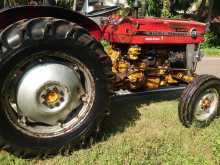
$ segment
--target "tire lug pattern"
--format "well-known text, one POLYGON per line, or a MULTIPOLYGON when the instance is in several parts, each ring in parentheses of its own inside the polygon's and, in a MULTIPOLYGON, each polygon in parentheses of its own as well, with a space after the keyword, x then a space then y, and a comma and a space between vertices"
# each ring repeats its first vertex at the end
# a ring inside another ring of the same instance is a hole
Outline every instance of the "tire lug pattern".
POLYGON ((197 76, 192 83, 187 86, 187 87, 182 93, 179 100, 178 111, 178 115, 181 122, 184 126, 189 127, 192 125, 193 121, 193 113, 192 108, 189 107, 191 103, 192 96, 198 91, 199 87, 200 87, 210 81, 219 81, 219 85, 220 85, 220 81, 217 77, 210 75, 199 75, 201 76, 197 76))
MULTIPOLYGON (((110 59, 106 54, 102 45, 89 35, 88 31, 80 26, 74 23, 63 20, 58 19, 49 17, 41 17, 43 18, 26 19, 22 20, 11 25, 2 31, 0 35, 0 61, 6 61, 6 57, 12 53, 14 49, 15 50, 25 45, 28 45, 31 40, 35 45, 39 43, 46 38, 48 39, 52 38, 61 39, 67 39, 73 42, 79 43, 83 46, 88 48, 92 53, 88 54, 88 56, 95 56, 95 58, 99 59, 100 63, 103 69, 102 71, 104 76, 102 78, 106 83, 104 88, 107 92, 108 97, 113 94, 113 82, 115 78, 114 74, 111 71, 112 64, 110 59), (17 38, 12 38, 15 36, 11 33, 18 34, 17 38)), ((58 150, 49 149, 45 151, 34 151, 33 149, 25 147, 20 147, 16 145, 10 145, 7 139, 0 138, 0 143, 3 149, 7 149, 9 152, 13 152, 15 155, 20 156, 25 158, 30 157, 37 157, 42 158, 59 153, 65 154, 69 154, 72 149, 73 144, 63 146, 58 150)), ((79 146, 83 146, 84 142, 87 141, 84 135, 89 132, 85 131, 81 136, 81 140, 79 146)), ((96 125, 93 129, 99 128, 101 121, 105 114, 103 113, 101 117, 97 120, 96 125)), ((105 104, 110 104, 110 101, 109 101, 105 104)), ((111 112, 108 108, 108 114, 111 112)), ((106 108, 110 106, 106 105, 106 108)))

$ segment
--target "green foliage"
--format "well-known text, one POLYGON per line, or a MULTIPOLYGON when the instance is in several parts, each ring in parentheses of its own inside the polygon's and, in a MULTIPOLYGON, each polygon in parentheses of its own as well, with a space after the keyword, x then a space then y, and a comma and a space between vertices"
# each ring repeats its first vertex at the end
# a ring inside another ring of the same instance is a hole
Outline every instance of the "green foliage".
MULTIPOLYGON (((2 151, 0 155, 0 161, 2 165, 28 165, 32 164, 41 165, 60 165, 79 165, 124 165, 128 164, 135 165, 154 165, 158 164, 167 165, 203 165, 220 164, 220 119, 215 120, 208 128, 201 129, 191 128, 185 128, 179 123, 177 111, 177 101, 164 101, 158 102, 163 99, 161 98, 155 102, 156 95, 149 95, 140 101, 130 100, 128 105, 128 100, 122 101, 121 100, 112 104, 111 115, 105 118, 104 122, 102 124, 102 130, 96 137, 100 138, 95 143, 91 139, 91 143, 90 147, 74 151, 70 156, 64 156, 60 155, 46 160, 27 160, 19 158, 2 151)), ((167 94, 157 94, 159 95, 163 95, 164 100, 171 98, 170 96, 174 94, 174 92, 167 94)))
POLYGON ((146 15, 149 16, 160 16, 161 13, 160 8, 160 3, 157 2, 159 1, 153 0, 146 0, 147 7, 146 11, 146 15))
POLYGON ((170 17, 171 15, 169 5, 169 0, 163 0, 163 7, 161 12, 161 16, 164 17, 170 17))
POLYGON ((220 57, 220 47, 218 48, 203 48, 202 51, 203 52, 205 56, 209 56, 220 57))
POLYGON ((20 4, 18 5, 23 5, 28 4, 29 1, 27 0, 2 0, 5 5, 14 6, 20 4))
MULTIPOLYGON (((11 6, 22 5, 26 5, 31 1, 29 0, 0 0, 0 5, 1 9, 4 5, 7 6, 11 6)), ((74 0, 58 0, 57 3, 58 6, 66 8, 71 8, 73 6, 74 0)), ((41 3, 44 1, 42 0, 33 0, 39 3, 41 3)))
POLYGON ((57 4, 58 6, 66 8, 70 8, 69 9, 73 7, 74 0, 59 0, 57 4))
POLYGON ((220 5, 220 1, 218 0, 214 0, 214 6, 213 7, 215 11, 219 11, 216 13, 219 13, 220 5))
POLYGON ((212 31, 205 34, 205 41, 202 45, 203 48, 211 48, 220 47, 220 36, 216 33, 212 31))
POLYGON ((169 1, 172 2, 171 5, 171 7, 173 11, 178 10, 184 10, 185 11, 190 7, 192 3, 196 1, 197 0, 173 0, 175 1, 171 0, 169 1))

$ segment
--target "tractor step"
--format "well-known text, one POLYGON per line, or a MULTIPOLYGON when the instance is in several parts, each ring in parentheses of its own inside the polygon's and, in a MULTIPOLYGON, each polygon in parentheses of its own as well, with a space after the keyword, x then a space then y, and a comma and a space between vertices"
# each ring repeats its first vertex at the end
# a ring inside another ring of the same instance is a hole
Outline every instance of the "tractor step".
POLYGON ((182 85, 180 86, 175 86, 163 88, 154 89, 142 91, 137 92, 133 92, 126 90, 122 90, 116 91, 114 96, 111 97, 112 101, 115 101, 123 99, 127 99, 132 97, 133 98, 145 97, 146 96, 152 95, 156 97, 158 94, 158 96, 162 95, 166 94, 165 95, 170 93, 171 95, 173 92, 176 93, 177 97, 181 94, 181 92, 187 87, 182 85))

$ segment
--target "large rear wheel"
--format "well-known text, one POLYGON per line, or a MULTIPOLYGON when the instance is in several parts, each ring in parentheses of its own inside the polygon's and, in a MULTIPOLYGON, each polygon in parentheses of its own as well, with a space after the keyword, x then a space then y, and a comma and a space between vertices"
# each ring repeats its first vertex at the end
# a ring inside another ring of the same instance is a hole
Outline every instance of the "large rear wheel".
POLYGON ((109 96, 111 88, 111 81, 113 77, 111 71, 111 63, 100 44, 87 33, 82 27, 64 20, 60 20, 52 18, 38 18, 31 20, 24 20, 10 26, 2 32, 2 38, 0 75, 0 119, 0 142, 2 146, 14 154, 25 157, 30 156, 46 156, 69 151, 74 147, 80 146, 90 135, 97 127, 103 117, 109 102, 109 96))

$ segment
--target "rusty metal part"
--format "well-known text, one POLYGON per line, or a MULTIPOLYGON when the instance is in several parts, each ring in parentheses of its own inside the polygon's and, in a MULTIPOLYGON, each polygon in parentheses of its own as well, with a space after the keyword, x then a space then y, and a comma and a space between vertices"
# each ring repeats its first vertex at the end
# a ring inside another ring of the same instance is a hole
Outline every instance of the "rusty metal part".
POLYGON ((218 91, 214 88, 209 88, 205 90, 204 91, 201 96, 196 99, 195 104, 195 110, 194 114, 195 118, 199 121, 206 121, 214 114, 218 111, 219 100, 219 96, 218 91))
POLYGON ((170 74, 169 74, 165 76, 165 79, 168 84, 177 84, 179 82, 177 80, 173 79, 172 75, 170 74))
POLYGON ((140 53, 141 55, 141 48, 137 45, 133 45, 135 46, 131 46, 128 50, 128 58, 131 60, 138 60, 139 58, 140 53))
POLYGON ((145 71, 149 66, 148 60, 143 60, 137 64, 137 66, 141 71, 145 71))
POLYGON ((212 100, 207 97, 203 99, 201 103, 201 108, 204 110, 208 110, 206 109, 210 108, 212 101, 212 100))
POLYGON ((134 72, 128 75, 129 84, 131 89, 136 89, 141 87, 141 85, 142 87, 145 81, 145 77, 144 73, 140 71, 135 71, 137 72, 134 72))
POLYGON ((116 62, 117 62, 117 61, 121 55, 121 52, 118 50, 113 49, 113 47, 112 46, 108 46, 108 48, 106 50, 107 53, 109 57, 110 57, 113 64, 116 62))
MULTIPOLYGON (((106 49, 107 52, 112 61, 112 70, 114 74, 115 72, 116 78, 117 88, 123 88, 123 89, 127 88, 130 90, 143 88, 148 89, 154 89, 166 86, 176 85, 180 82, 188 83, 192 82, 194 75, 188 75, 188 70, 184 68, 173 68, 169 66, 168 56, 164 53, 168 51, 163 50, 162 53, 163 57, 159 56, 155 62, 153 66, 150 65, 149 56, 141 55, 142 50, 140 46, 136 45, 132 45, 127 48, 120 47, 110 46, 106 49)), ((177 54, 180 59, 182 54, 177 54)), ((144 49, 143 51, 148 51, 144 49)), ((161 51, 156 51, 159 52, 161 51)))
POLYGON ((145 87, 151 89, 159 88, 160 87, 161 79, 158 77, 147 77, 146 80, 145 87))
POLYGON ((194 77, 186 74, 187 73, 179 72, 175 75, 174 76, 174 77, 182 81, 189 83, 193 81, 194 77))
POLYGON ((121 60, 120 62, 119 60, 117 67, 117 71, 120 73, 126 73, 128 71, 129 67, 129 63, 126 61, 125 60, 121 60))
POLYGON ((157 74, 161 75, 165 75, 167 71, 167 69, 163 67, 159 66, 158 65, 158 70, 157 74))

